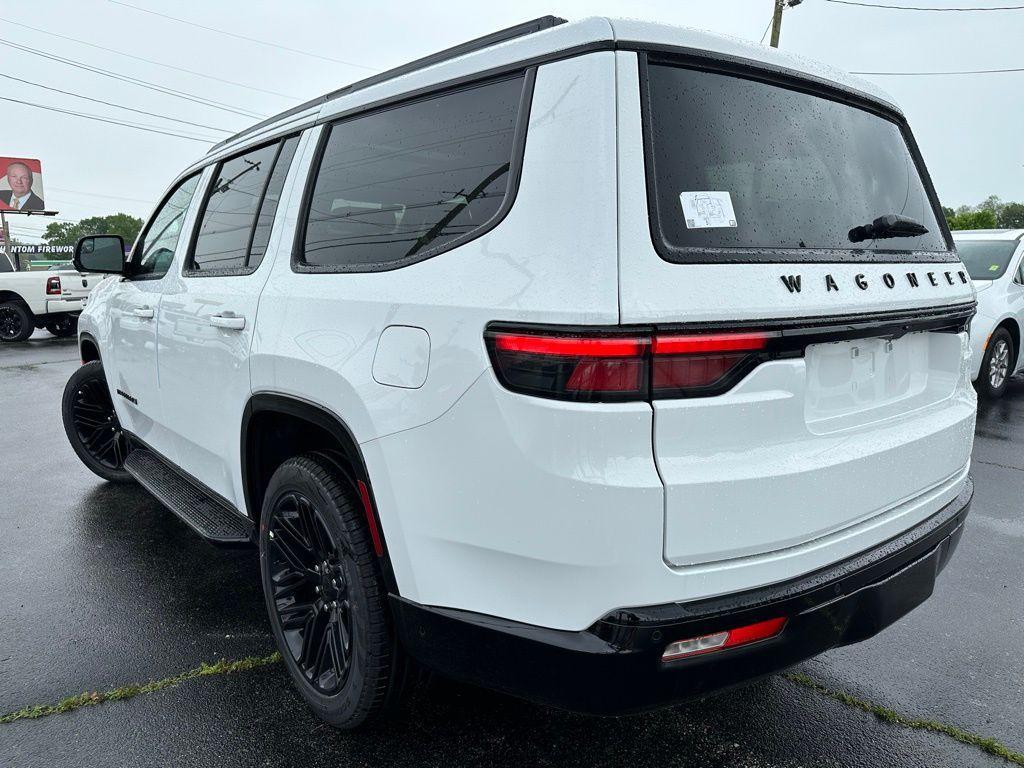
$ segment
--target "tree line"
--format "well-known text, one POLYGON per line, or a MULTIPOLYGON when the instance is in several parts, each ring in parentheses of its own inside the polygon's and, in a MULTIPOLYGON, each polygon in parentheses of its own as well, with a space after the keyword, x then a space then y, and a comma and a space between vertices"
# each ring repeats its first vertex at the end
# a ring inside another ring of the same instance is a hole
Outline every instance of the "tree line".
POLYGON ((943 206, 942 211, 951 230, 984 229, 1015 229, 1024 228, 1024 202, 1003 202, 997 195, 992 195, 980 204, 973 206, 964 205, 955 209, 943 206))

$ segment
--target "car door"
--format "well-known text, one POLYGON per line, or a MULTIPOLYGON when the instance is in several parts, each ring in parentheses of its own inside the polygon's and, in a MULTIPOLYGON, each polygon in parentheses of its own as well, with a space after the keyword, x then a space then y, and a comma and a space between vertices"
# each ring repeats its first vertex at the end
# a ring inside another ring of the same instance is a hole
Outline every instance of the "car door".
POLYGON ((263 256, 274 251, 281 232, 274 221, 299 139, 297 135, 248 149, 239 155, 220 161, 211 173, 183 269, 176 270, 162 297, 159 341, 160 351, 159 372, 163 401, 174 436, 179 466, 213 491, 241 508, 242 497, 238 455, 241 418, 251 390, 248 359, 260 293, 270 272, 272 259, 263 256))
MULTIPOLYGON (((1011 261, 1011 265, 1016 263, 1012 281, 1007 288, 1007 301, 1008 307, 1015 317, 1019 327, 1024 328, 1024 243, 1018 245, 1017 251, 1011 261)), ((1024 368, 1024 355, 1018 349, 1015 370, 1018 371, 1024 368)))
POLYGON ((109 301, 110 342, 104 357, 104 367, 120 422, 126 429, 158 451, 173 459, 174 447, 167 430, 163 425, 163 412, 158 375, 158 346, 157 333, 161 300, 172 264, 181 262, 187 238, 183 237, 191 222, 190 212, 200 176, 195 174, 179 182, 163 200, 136 243, 126 265, 126 275, 109 301))

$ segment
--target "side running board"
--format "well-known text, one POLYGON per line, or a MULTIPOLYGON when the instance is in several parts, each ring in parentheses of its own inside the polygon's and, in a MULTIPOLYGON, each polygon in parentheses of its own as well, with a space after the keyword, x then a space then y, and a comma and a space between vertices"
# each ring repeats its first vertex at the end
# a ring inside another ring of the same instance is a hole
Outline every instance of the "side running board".
POLYGON ((252 523, 229 505, 171 466, 155 453, 144 448, 135 447, 129 454, 123 467, 148 491, 198 534, 214 544, 222 546, 243 546, 251 544, 254 540, 252 523))

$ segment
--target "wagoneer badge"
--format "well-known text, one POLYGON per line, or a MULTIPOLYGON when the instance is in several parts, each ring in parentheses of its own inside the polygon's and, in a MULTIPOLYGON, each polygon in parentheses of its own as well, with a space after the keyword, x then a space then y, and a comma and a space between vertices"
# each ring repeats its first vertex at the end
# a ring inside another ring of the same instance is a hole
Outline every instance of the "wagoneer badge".
MULTIPOLYGON (((882 284, 889 289, 893 289, 899 279, 905 279, 911 288, 918 288, 923 284, 935 287, 941 285, 943 281, 949 285, 957 285, 957 278, 961 284, 969 284, 969 278, 964 270, 957 271, 931 272, 924 273, 924 278, 920 278, 916 272, 908 272, 901 278, 889 273, 884 273, 881 277, 882 284)), ((790 293, 801 292, 802 288, 802 275, 780 275, 780 278, 790 293)), ((832 274, 825 274, 824 285, 826 292, 840 291, 840 286, 832 274)), ((863 272, 854 276, 854 285, 861 290, 866 290, 871 286, 863 272)))

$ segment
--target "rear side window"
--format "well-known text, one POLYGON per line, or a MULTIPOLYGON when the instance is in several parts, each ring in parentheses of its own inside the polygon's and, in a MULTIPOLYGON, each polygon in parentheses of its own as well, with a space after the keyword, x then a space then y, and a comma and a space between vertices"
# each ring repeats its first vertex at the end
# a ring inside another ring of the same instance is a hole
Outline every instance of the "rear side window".
POLYGON ((673 261, 778 261, 804 258, 836 261, 836 251, 849 251, 847 258, 857 259, 856 251, 869 251, 867 258, 877 258, 876 252, 947 251, 946 242, 908 143, 897 123, 866 110, 820 96, 753 79, 660 63, 648 65, 648 101, 645 118, 649 137, 648 168, 653 235, 663 256, 673 261), (909 217, 922 225, 928 232, 908 237, 856 239, 850 231, 889 214, 909 217), (832 252, 814 257, 812 251, 832 252), (792 251, 780 257, 779 249, 792 251))
POLYGON ((194 273, 250 272, 258 267, 265 253, 282 188, 299 138, 292 137, 287 140, 258 148, 219 164, 205 202, 188 270, 194 273))
POLYGON ((304 240, 298 252, 300 266, 338 270, 364 271, 392 268, 425 258, 479 233, 498 216, 512 183, 513 148, 526 76, 521 75, 340 121, 332 126, 323 149, 307 211, 304 240))

